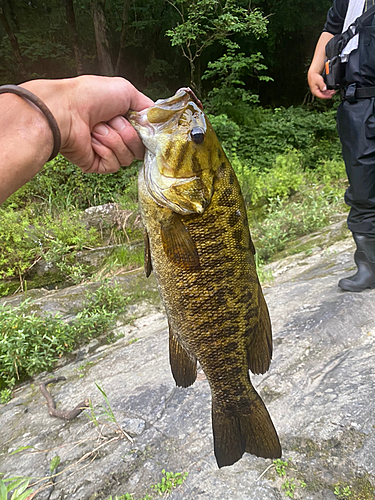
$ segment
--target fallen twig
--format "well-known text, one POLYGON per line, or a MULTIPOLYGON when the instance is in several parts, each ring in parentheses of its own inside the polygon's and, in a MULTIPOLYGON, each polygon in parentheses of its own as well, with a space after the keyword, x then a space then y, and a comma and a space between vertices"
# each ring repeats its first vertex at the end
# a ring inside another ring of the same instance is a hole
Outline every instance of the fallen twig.
POLYGON ((86 399, 75 407, 73 410, 67 411, 56 410, 56 405, 51 395, 46 387, 49 384, 58 382, 67 379, 64 377, 57 377, 46 382, 40 383, 40 389, 47 401, 49 414, 52 416, 66 420, 71 420, 77 417, 81 412, 89 407, 89 399, 86 399))

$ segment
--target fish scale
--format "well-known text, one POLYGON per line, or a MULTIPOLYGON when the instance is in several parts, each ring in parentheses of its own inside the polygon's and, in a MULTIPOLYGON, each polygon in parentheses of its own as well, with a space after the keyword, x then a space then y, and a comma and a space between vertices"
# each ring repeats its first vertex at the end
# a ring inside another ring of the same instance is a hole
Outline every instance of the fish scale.
POLYGON ((246 211, 238 180, 199 102, 189 89, 182 89, 169 99, 157 101, 155 106, 139 113, 131 113, 129 119, 140 135, 147 149, 145 163, 139 174, 139 198, 142 217, 146 232, 145 268, 148 275, 153 269, 169 322, 170 338, 169 342, 171 370, 177 385, 186 387, 195 382, 198 359, 210 385, 212 396, 212 420, 215 456, 219 467, 230 465, 239 460, 245 451, 262 457, 277 458, 282 455, 278 437, 266 407, 250 382, 249 367, 253 373, 264 373, 269 367, 272 354, 271 326, 267 307, 256 272, 254 250, 249 231, 246 211), (199 132, 199 141, 195 144, 191 127, 199 132))

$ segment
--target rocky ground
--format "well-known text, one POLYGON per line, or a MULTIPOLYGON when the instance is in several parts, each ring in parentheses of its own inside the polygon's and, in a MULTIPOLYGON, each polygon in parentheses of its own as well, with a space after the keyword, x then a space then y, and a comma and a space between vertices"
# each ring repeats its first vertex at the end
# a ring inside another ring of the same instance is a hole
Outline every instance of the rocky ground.
MULTIPOLYGON (((51 461, 57 454, 61 460, 54 486, 38 493, 37 499, 106 500, 111 496, 130 494, 137 500, 147 494, 154 498, 159 497, 149 486, 160 482, 163 470, 174 472, 189 472, 186 480, 169 494, 172 500, 280 500, 287 497, 308 500, 332 500, 337 499, 366 500, 375 499, 375 386, 374 381, 375 291, 368 290, 359 294, 343 292, 337 287, 337 279, 353 271, 353 243, 349 238, 331 243, 342 230, 342 222, 311 238, 313 247, 269 265, 275 280, 264 288, 272 320, 274 336, 274 355, 270 370, 264 376, 252 376, 252 381, 266 403, 279 434, 283 449, 283 464, 255 457, 247 454, 235 465, 218 470, 213 453, 209 387, 202 372, 194 385, 188 389, 176 388, 169 369, 167 322, 160 304, 147 302, 132 311, 132 322, 118 325, 115 333, 120 338, 112 344, 103 344, 97 340, 76 352, 73 361, 61 362, 53 374, 44 374, 19 388, 10 402, 0 406, 0 469, 6 476, 18 475, 42 478, 49 475, 51 461), (39 383, 53 376, 65 376, 67 380, 49 387, 60 409, 70 409, 89 396, 98 420, 104 421, 102 405, 104 401, 96 383, 105 391, 118 424, 96 425, 84 413, 71 422, 49 417, 45 400, 39 389, 39 383), (20 446, 29 448, 12 455, 20 446), (116 433, 121 428, 126 434, 116 433)), ((81 291, 78 286, 61 291, 43 292, 38 300, 39 308, 69 314, 70 305, 81 291)), ((135 274, 138 284, 144 279, 135 274)))

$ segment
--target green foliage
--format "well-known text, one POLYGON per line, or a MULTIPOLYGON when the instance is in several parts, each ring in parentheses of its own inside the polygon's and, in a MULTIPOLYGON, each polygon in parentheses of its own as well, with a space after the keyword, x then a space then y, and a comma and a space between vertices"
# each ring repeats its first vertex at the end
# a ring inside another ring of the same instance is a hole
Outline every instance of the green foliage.
POLYGON ((247 9, 239 6, 235 0, 227 0, 222 3, 218 0, 196 0, 192 2, 185 0, 168 0, 170 4, 174 6, 181 18, 179 23, 173 28, 166 31, 166 35, 170 38, 172 46, 179 46, 184 56, 190 62, 191 82, 195 87, 199 87, 200 75, 195 75, 195 62, 205 50, 216 42, 226 45, 230 44, 229 36, 236 34, 247 35, 252 34, 258 38, 266 35, 268 22, 259 9, 247 9))
POLYGON ((115 312, 119 314, 125 311, 129 302, 129 297, 125 296, 123 291, 119 285, 115 282, 114 283, 107 279, 102 282, 95 292, 86 294, 86 305, 84 311, 90 314, 106 311, 110 313, 115 312))
MULTIPOLYGON (((4 478, 0 479, 0 500, 24 500, 32 494, 34 490, 30 488, 28 488, 31 478, 23 477, 12 477, 10 478, 4 478)), ((2 476, 1 472, 0 476, 2 476)))
POLYGON ((309 112, 301 107, 276 110, 272 113, 264 112, 264 120, 251 131, 247 139, 252 146, 250 150, 243 145, 244 156, 248 157, 252 163, 262 169, 266 168, 275 156, 282 154, 289 149, 295 149, 301 151, 303 168, 315 168, 320 158, 338 157, 341 151, 336 130, 335 116, 334 112, 324 113, 309 112))
POLYGON ((311 193, 299 202, 289 202, 286 200, 275 199, 270 202, 266 209, 266 214, 264 218, 257 220, 252 224, 252 234, 255 240, 257 251, 261 259, 268 261, 278 252, 284 249, 287 243, 292 241, 299 237, 313 232, 329 224, 330 216, 337 212, 337 204, 333 205, 323 197, 322 199, 318 193, 311 193))
POLYGON ((209 115, 209 119, 221 144, 225 151, 227 155, 231 158, 232 156, 237 154, 238 145, 241 137, 241 129, 239 125, 228 117, 226 114, 220 114, 218 115, 209 115))
POLYGON ((228 36, 234 33, 241 33, 246 34, 253 33, 258 37, 266 35, 266 28, 268 21, 263 16, 259 9, 250 10, 237 5, 234 0, 227 0, 222 4, 217 0, 196 0, 193 2, 186 2, 186 0, 175 0, 170 2, 178 10, 183 22, 179 24, 171 30, 167 31, 166 35, 170 37, 172 46, 179 45, 184 45, 194 50, 194 53, 200 55, 203 50, 211 45, 216 41, 226 43, 228 36))
POLYGON ((296 485, 293 478, 289 480, 287 479, 283 482, 282 487, 285 493, 285 496, 292 498, 294 498, 294 493, 296 486, 296 485))
POLYGON ((47 263, 53 264, 60 272, 61 279, 69 280, 76 284, 82 281, 89 275, 90 271, 89 266, 77 262, 76 257, 77 251, 82 251, 84 248, 97 246, 99 242, 99 236, 95 228, 87 229, 78 212, 69 211, 61 213, 58 218, 47 215, 44 218, 43 226, 48 228, 47 234, 43 228, 38 226, 38 234, 34 234, 34 238, 39 236, 41 230, 42 232, 41 237, 48 236, 42 241, 40 237, 37 240, 47 263))
POLYGON ((232 42, 228 47, 226 53, 214 62, 209 62, 206 71, 202 77, 202 79, 214 80, 214 87, 208 94, 206 110, 213 113, 224 113, 231 117, 242 110, 245 113, 249 111, 249 106, 245 105, 259 103, 259 96, 250 90, 246 89, 245 77, 251 77, 266 81, 272 80, 271 78, 260 74, 268 68, 260 62, 263 58, 260 52, 253 54, 247 57, 244 52, 237 52, 240 47, 237 43, 232 42))
POLYGON ((304 169, 315 169, 322 159, 339 159, 341 150, 336 130, 335 111, 323 112, 310 111, 304 107, 269 110, 259 108, 247 108, 246 116, 233 116, 225 120, 222 116, 210 120, 220 140, 224 139, 224 145, 227 152, 235 148, 237 156, 251 166, 257 168, 261 171, 272 167, 277 156, 282 155, 291 150, 297 150, 301 155, 301 162, 304 169), (238 124, 233 124, 231 128, 239 127, 240 134, 235 133, 232 142, 228 133, 232 120, 237 120, 238 124))
POLYGON ((274 199, 283 199, 289 197, 300 189, 304 181, 304 173, 301 166, 301 155, 296 151, 291 151, 285 154, 277 156, 273 165, 261 171, 256 167, 249 167, 240 161, 236 155, 232 157, 232 164, 240 183, 245 200, 254 205, 268 203, 274 199))
POLYGON ((273 462, 276 472, 279 477, 283 479, 283 483, 282 483, 281 487, 284 492, 285 496, 290 498, 294 498, 294 493, 298 486, 304 488, 308 485, 302 480, 298 480, 293 477, 289 477, 292 470, 292 462, 289 458, 287 462, 280 459, 273 460, 273 462))
POLYGON ((119 438, 126 437, 132 442, 132 438, 125 432, 119 424, 115 416, 111 406, 107 395, 104 389, 97 383, 95 383, 96 387, 100 392, 104 400, 104 404, 100 406, 103 412, 99 415, 97 415, 92 404, 91 400, 89 400, 89 413, 84 413, 94 425, 102 438, 103 436, 101 429, 106 426, 116 433, 119 438))
POLYGON ((333 181, 337 181, 341 180, 346 179, 346 174, 345 165, 341 158, 340 159, 326 160, 322 160, 317 166, 315 171, 319 181, 326 185, 330 185, 333 181))
POLYGON ((53 457, 50 463, 50 473, 53 474, 56 469, 57 471, 58 466, 60 465, 61 459, 58 455, 57 455, 53 457))
POLYGON ((343 500, 349 498, 352 494, 351 490, 349 486, 341 486, 337 485, 339 486, 335 486, 334 493, 338 498, 339 500, 343 500))
MULTIPOLYGON (((151 485, 151 489, 157 494, 162 497, 168 497, 172 490, 176 488, 184 482, 188 476, 188 472, 180 473, 166 472, 164 468, 162 471, 163 476, 161 482, 154 485, 151 485)), ((125 495, 117 496, 113 499, 114 500, 135 500, 131 494, 127 493, 125 495)), ((141 500, 152 500, 153 497, 146 495, 141 500)), ((107 500, 112 500, 112 499, 112 495, 111 497, 107 500)))
POLYGON ((120 246, 122 247, 115 248, 113 252, 107 259, 105 265, 105 270, 110 273, 115 273, 119 269, 132 269, 135 267, 142 267, 144 260, 144 251, 143 246, 139 246, 135 248, 133 248, 126 246, 120 246))
POLYGON ((29 268, 35 258, 40 254, 35 252, 38 245, 27 233, 28 229, 31 225, 31 214, 29 210, 22 213, 7 211, 0 209, 0 239, 2 243, 2 250, 0 256, 0 277, 3 279, 21 275, 29 268))
POLYGON ((288 466, 288 461, 284 461, 280 459, 277 459, 273 461, 273 463, 275 466, 276 473, 281 477, 286 475, 286 469, 288 466))
POLYGON ((0 391, 0 403, 3 404, 7 403, 11 399, 12 395, 12 391, 9 389, 4 389, 0 391))
POLYGON ((13 386, 17 380, 21 380, 26 376, 30 376, 52 367, 57 358, 62 352, 71 350, 74 346, 74 340, 71 329, 57 317, 48 316, 43 318, 33 314, 27 314, 28 303, 26 300, 21 306, 14 308, 5 305, 0 308, 0 388, 6 386, 13 386))
POLYGON ((84 209, 89 207, 116 201, 116 198, 127 190, 132 179, 136 176, 141 162, 134 162, 130 167, 124 168, 113 174, 109 175, 85 174, 77 167, 60 155, 45 165, 41 172, 30 181, 29 186, 29 195, 37 197, 47 202, 50 200, 52 205, 58 209, 74 206, 78 209, 84 209))
POLYGON ((106 393, 102 387, 97 383, 95 381, 95 385, 102 395, 104 399, 105 403, 101 405, 102 411, 103 409, 103 414, 110 422, 115 423, 117 422, 114 414, 108 399, 108 397, 106 393))
POLYGON ((74 283, 80 282, 88 274, 89 270, 87 266, 80 265, 75 259, 76 253, 86 247, 96 246, 99 242, 98 233, 94 228, 87 229, 78 212, 74 210, 67 212, 61 212, 55 215, 43 211, 37 212, 37 206, 32 210, 28 207, 18 211, 0 208, 0 238, 2 242, 2 251, 0 257, 0 276, 4 281, 0 286, 0 296, 8 293, 9 289, 8 280, 15 277, 23 281, 28 272, 40 258, 44 258, 47 263, 54 264, 59 274, 55 280, 70 280, 74 283))
POLYGON ((178 473, 166 472, 164 468, 162 471, 163 477, 160 483, 155 484, 150 487, 155 491, 161 496, 171 493, 172 489, 173 489, 182 484, 186 479, 188 475, 188 472, 182 473, 178 473))
MULTIPOLYGON (((125 187, 121 188, 121 190, 118 195, 118 202, 122 208, 133 210, 138 210, 138 177, 134 176, 129 178, 127 182, 125 187)), ((137 162, 137 167, 139 167, 139 163, 137 162)))
POLYGON ((71 323, 66 323, 57 315, 53 316, 49 315, 43 316, 28 312, 31 304, 28 299, 16 308, 5 305, 0 306, 0 389, 13 387, 16 382, 43 371, 51 369, 58 358, 65 352, 69 352, 81 341, 86 340, 107 332, 117 315, 125 310, 128 299, 124 297, 118 285, 110 286, 108 281, 100 286, 96 292, 87 295, 85 307, 75 318, 71 323))

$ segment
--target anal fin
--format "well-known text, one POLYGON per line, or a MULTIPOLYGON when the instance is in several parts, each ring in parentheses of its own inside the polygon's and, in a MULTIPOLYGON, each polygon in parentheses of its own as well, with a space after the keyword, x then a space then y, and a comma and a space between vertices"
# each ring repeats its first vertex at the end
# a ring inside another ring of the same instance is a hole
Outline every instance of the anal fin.
POLYGON ((180 344, 170 326, 169 328, 169 351, 171 371, 177 386, 182 387, 188 387, 195 382, 197 375, 197 361, 195 357, 189 354, 187 350, 180 344))

